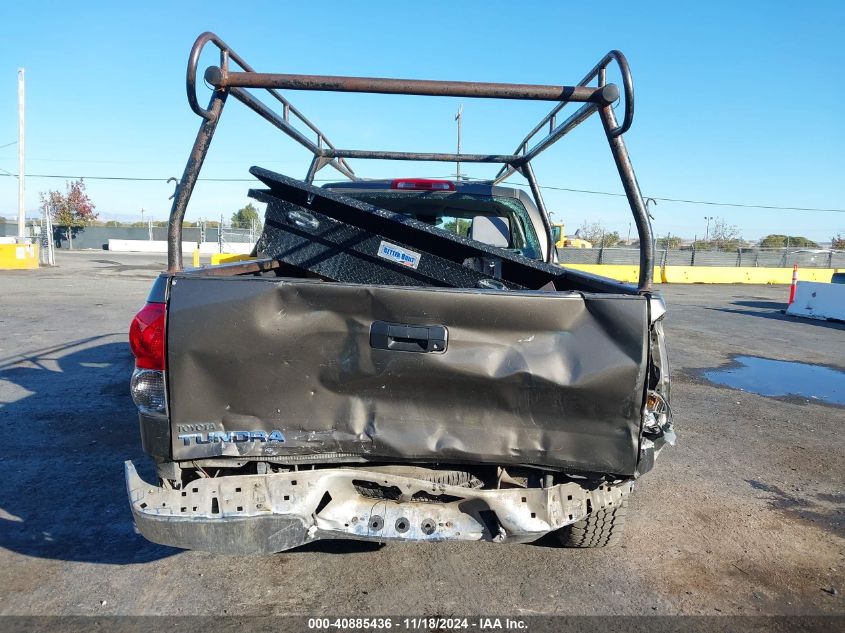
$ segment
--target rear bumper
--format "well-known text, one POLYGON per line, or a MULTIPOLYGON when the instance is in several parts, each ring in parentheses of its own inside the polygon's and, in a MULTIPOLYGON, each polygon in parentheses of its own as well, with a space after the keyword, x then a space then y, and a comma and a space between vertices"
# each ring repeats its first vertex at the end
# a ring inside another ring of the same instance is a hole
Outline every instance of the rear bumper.
POLYGON ((631 480, 590 490, 572 482, 546 488, 483 490, 436 484, 411 478, 348 468, 200 479, 190 483, 184 490, 167 489, 143 482, 131 461, 125 462, 126 482, 134 519, 139 532, 150 541, 176 547, 228 554, 264 554, 282 551, 321 539, 352 539, 370 541, 406 540, 411 541, 481 540, 497 542, 528 542, 584 518, 588 512, 618 503, 632 491, 631 480), (391 499, 374 498, 371 494, 361 494, 361 488, 378 491, 391 499))

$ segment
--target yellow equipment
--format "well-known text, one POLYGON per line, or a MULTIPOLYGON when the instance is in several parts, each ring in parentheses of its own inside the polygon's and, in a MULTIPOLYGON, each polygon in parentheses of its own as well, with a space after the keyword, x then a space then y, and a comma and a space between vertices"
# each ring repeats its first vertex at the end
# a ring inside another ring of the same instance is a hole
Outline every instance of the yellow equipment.
POLYGON ((565 228, 563 223, 555 223, 551 225, 554 244, 556 248, 562 248, 566 247, 575 248, 592 248, 593 246, 591 242, 575 237, 567 237, 565 234, 565 228))

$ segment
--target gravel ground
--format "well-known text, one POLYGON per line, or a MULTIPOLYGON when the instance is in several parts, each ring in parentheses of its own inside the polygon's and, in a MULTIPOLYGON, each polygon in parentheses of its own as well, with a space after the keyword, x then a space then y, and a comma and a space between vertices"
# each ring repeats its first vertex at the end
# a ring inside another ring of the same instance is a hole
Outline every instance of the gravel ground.
MULTIPOLYGON (((140 450, 136 416, 127 390, 132 364, 125 331, 165 256, 59 252, 57 269, 0 272, 0 427, 6 440, 0 449, 0 614, 262 614, 430 614, 640 614, 845 614, 845 408, 821 403, 804 393, 775 399, 716 385, 703 379, 703 372, 732 364, 735 354, 803 362, 845 369, 845 325, 786 318, 780 314, 788 288, 751 286, 667 286, 663 290, 670 309, 666 324, 673 370, 673 405, 679 441, 636 486, 624 546, 598 550, 564 550, 546 544, 499 546, 485 543, 411 544, 321 543, 273 556, 242 558, 176 550, 152 544, 134 533, 123 481, 122 462, 129 457, 145 465, 144 475, 152 477, 140 450)), ((845 373, 836 388, 845 391, 845 373)))

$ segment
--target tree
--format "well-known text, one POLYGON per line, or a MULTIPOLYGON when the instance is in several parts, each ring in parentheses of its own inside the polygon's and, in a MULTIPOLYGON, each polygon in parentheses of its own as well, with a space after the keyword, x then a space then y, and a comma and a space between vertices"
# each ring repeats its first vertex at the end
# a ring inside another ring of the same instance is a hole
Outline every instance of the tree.
POLYGON ((712 241, 718 243, 738 241, 740 236, 739 229, 736 225, 731 225, 727 223, 727 221, 721 218, 716 218, 713 223, 712 234, 712 241))
MULTIPOLYGON (((678 236, 667 236, 669 237, 660 238, 656 240, 656 244, 657 248, 661 249, 665 249, 674 250, 680 249, 683 243, 683 239, 678 236)), ((637 242, 637 246, 640 244, 637 242)))
POLYGON ((778 234, 769 234, 760 241, 759 247, 764 248, 783 248, 787 246, 803 247, 818 248, 818 243, 801 236, 790 236, 778 234))
POLYGON ((696 242, 696 249, 701 250, 732 250, 741 247, 744 243, 740 235, 739 228, 735 225, 731 225, 721 218, 715 218, 710 233, 710 239, 707 241, 700 241, 696 242))
POLYGON ((842 232, 831 238, 831 248, 837 250, 845 250, 845 236, 842 235, 842 232))
POLYGON ((467 219, 455 218, 444 223, 439 228, 464 237, 469 237, 472 224, 471 220, 467 219))
POLYGON ((608 232, 601 222, 595 222, 589 223, 586 220, 577 231, 575 237, 591 242, 594 247, 611 247, 619 243, 620 239, 618 232, 608 232))
POLYGON ((73 181, 66 181, 66 193, 64 194, 57 190, 40 193, 41 204, 39 208, 49 213, 55 226, 65 228, 69 246, 72 250, 72 241, 73 235, 86 226, 90 225, 100 215, 94 211, 95 206, 87 194, 84 181, 81 179, 73 181))
POLYGON ((231 223, 232 228, 239 228, 248 229, 253 227, 260 228, 261 222, 258 210, 252 203, 248 203, 246 206, 234 213, 233 212, 231 223))

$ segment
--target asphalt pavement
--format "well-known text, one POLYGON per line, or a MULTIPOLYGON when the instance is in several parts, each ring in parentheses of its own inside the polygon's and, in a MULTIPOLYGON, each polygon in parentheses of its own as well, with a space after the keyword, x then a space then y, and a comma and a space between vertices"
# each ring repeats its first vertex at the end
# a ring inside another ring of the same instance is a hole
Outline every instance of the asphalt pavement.
POLYGON ((637 483, 623 546, 593 550, 558 549, 548 539, 531 545, 322 542, 277 555, 246 558, 177 550, 149 543, 134 531, 123 480, 123 460, 134 459, 149 479, 153 473, 141 450, 135 411, 127 390, 132 362, 126 330, 166 257, 103 252, 57 253, 58 267, 33 271, 0 271, 0 472, 0 614, 357 615, 707 614, 713 615, 845 614, 845 408, 834 401, 845 392, 845 325, 782 316, 788 288, 755 286, 666 286, 661 289, 669 305, 666 327, 673 370, 672 400, 679 443, 666 449, 654 470, 637 483), (772 372, 765 396, 713 382, 741 367, 747 358, 782 360, 799 373, 818 367, 832 368, 824 385, 772 372))

